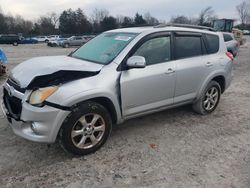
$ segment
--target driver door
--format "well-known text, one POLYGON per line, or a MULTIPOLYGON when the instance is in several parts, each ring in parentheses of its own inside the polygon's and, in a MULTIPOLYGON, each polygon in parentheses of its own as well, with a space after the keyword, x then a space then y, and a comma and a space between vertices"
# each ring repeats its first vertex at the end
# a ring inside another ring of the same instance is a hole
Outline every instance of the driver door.
POLYGON ((139 46, 130 56, 143 56, 146 61, 146 68, 135 68, 123 71, 121 75, 121 93, 122 109, 124 117, 134 115, 152 110, 169 105, 173 104, 176 77, 175 72, 175 65, 174 61, 171 61, 171 39, 170 35, 159 35, 150 37, 139 46))

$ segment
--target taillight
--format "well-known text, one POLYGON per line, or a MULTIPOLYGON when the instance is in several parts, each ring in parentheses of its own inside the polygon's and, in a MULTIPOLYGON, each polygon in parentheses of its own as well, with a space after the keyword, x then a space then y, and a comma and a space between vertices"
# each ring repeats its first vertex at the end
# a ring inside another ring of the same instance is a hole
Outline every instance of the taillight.
POLYGON ((227 57, 229 57, 233 62, 234 58, 234 57, 232 53, 228 52, 226 52, 227 57))

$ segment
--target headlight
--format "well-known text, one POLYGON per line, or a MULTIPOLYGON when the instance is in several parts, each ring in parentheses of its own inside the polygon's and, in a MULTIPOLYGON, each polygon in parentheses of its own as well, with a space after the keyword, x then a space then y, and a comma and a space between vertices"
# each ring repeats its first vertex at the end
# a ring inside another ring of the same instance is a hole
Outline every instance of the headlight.
POLYGON ((32 92, 29 98, 29 104, 34 105, 38 105, 42 104, 45 100, 55 92, 58 88, 57 86, 50 86, 52 87, 40 88, 32 92))

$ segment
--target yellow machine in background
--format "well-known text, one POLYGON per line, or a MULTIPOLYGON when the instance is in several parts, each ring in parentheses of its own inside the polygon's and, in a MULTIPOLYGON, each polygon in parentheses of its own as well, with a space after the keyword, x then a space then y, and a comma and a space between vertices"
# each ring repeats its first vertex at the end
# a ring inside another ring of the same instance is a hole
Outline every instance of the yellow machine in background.
POLYGON ((239 45, 243 45, 246 40, 247 39, 243 38, 243 34, 242 30, 234 28, 232 30, 232 34, 233 32, 235 39, 241 44, 239 45))
POLYGON ((213 28, 217 31, 233 33, 235 38, 239 43, 240 45, 244 44, 244 43, 246 39, 243 38, 243 32, 239 29, 233 28, 234 22, 234 20, 232 19, 218 19, 213 21, 213 28))

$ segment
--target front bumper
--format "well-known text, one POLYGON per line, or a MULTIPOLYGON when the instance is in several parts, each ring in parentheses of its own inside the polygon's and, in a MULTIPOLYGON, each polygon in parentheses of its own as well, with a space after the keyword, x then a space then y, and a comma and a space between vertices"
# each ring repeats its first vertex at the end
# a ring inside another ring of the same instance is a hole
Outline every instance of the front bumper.
POLYGON ((59 130, 64 120, 68 115, 71 111, 66 111, 53 107, 46 105, 43 107, 36 107, 29 104, 25 101, 25 94, 21 93, 7 83, 4 86, 5 90, 3 99, 0 104, 2 110, 4 114, 7 118, 10 125, 14 133, 19 136, 32 141, 46 143, 51 143, 55 142, 59 130), (11 97, 15 98, 15 100, 19 100, 16 103, 12 101, 11 97), (11 91, 12 96, 10 97, 6 91, 11 91))
POLYGON ((22 111, 20 120, 17 120, 12 117, 11 116, 8 111, 3 102, 1 102, 1 108, 3 112, 7 118, 10 125, 14 133, 19 136, 28 140, 37 142, 46 143, 52 143, 56 140, 58 132, 64 120, 70 112, 66 111, 62 111, 62 110, 47 106, 41 107, 43 108, 34 107, 30 105, 27 103, 23 103, 22 107, 22 111))

